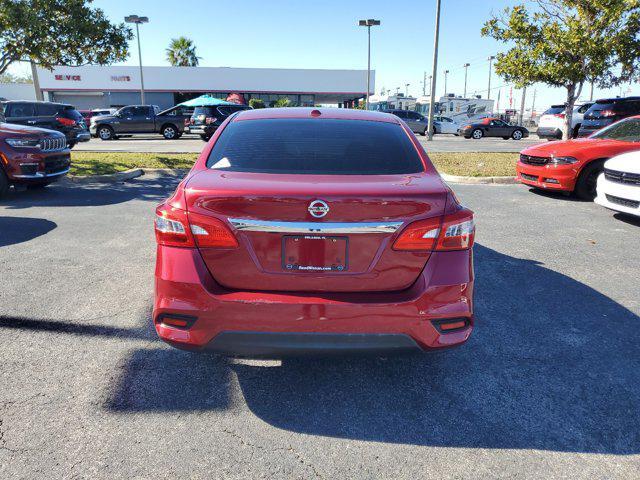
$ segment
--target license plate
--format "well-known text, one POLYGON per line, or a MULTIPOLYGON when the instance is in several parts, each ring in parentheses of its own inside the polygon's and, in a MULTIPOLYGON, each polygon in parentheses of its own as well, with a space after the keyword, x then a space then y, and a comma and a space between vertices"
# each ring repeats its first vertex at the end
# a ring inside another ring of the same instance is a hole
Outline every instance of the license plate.
POLYGON ((297 236, 284 236, 282 246, 282 268, 287 271, 313 272, 334 271, 346 271, 348 267, 348 238, 331 236, 315 235, 301 235, 297 236))

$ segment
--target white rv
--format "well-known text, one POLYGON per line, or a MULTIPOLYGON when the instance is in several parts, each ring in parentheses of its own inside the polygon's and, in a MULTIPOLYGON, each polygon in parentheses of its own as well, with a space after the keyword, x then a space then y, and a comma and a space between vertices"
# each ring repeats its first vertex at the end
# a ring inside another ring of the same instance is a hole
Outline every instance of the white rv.
POLYGON ((395 95, 371 95, 369 101, 369 110, 381 111, 386 110, 414 110, 416 103, 416 97, 405 97, 402 93, 395 95))
MULTIPOLYGON (((494 100, 489 99, 456 97, 452 94, 441 97, 435 105, 436 109, 435 113, 449 118, 459 125, 463 125, 469 121, 487 117, 493 115, 494 104, 494 100)), ((429 114, 430 96, 419 97, 416 101, 415 110, 425 115, 429 114)))

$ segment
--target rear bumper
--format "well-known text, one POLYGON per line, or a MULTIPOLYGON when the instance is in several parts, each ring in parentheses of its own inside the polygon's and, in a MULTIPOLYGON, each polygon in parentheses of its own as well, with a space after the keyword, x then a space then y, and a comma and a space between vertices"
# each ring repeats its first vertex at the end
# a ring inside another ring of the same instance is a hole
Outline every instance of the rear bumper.
POLYGON ((472 252, 466 251, 433 253, 424 270, 411 288, 401 292, 347 293, 244 292, 227 290, 220 287, 210 275, 197 250, 158 246, 156 276, 156 293, 153 316, 155 328, 160 338, 179 348, 200 351, 212 351, 228 355, 256 357, 314 354, 389 352, 434 350, 460 345, 468 339, 473 329, 473 312, 472 308, 473 282, 472 252), (172 315, 195 318, 190 328, 180 328, 166 324, 164 319, 172 315), (444 331, 442 323, 451 320, 462 321, 462 327, 444 331))
POLYGON ((562 139, 562 133, 561 129, 553 127, 539 127, 537 130, 537 135, 539 138, 550 139, 562 139))
POLYGON ((565 191, 573 191, 579 172, 579 164, 558 166, 554 165, 548 165, 536 166, 525 164, 519 161, 516 167, 517 175, 516 180, 521 183, 539 188, 552 190, 565 191))

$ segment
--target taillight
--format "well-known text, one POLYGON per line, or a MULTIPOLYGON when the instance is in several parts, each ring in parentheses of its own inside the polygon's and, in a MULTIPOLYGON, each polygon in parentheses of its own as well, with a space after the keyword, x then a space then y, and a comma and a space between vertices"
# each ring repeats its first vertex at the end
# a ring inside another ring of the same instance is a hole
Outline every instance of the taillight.
POLYGON ((462 208, 456 212, 445 216, 441 221, 439 217, 414 222, 407 226, 392 246, 394 250, 406 251, 428 251, 435 250, 440 251, 463 250, 471 248, 473 244, 475 232, 473 213, 469 209, 462 208))
POLYGON ((616 113, 612 110, 601 110, 603 111, 599 111, 598 113, 600 117, 611 117, 616 115, 616 113))
POLYGON ((223 222, 213 217, 191 213, 187 215, 186 211, 163 204, 156 208, 155 232, 158 245, 185 247, 193 247, 234 248, 238 246, 237 240, 233 234, 223 222))
POLYGON ((73 126, 77 123, 75 122, 77 121, 63 117, 56 117, 56 121, 65 126, 73 126))
POLYGON ((557 114, 553 114, 554 117, 560 118, 564 119, 566 115, 565 113, 559 113, 557 114))
POLYGON ((200 247, 229 248, 235 248, 239 246, 237 240, 234 235, 222 221, 212 217, 193 213, 189 213, 190 230, 193 235, 196 244, 200 247))
POLYGON ((191 120, 189 118, 185 118, 184 121, 184 125, 187 126, 191 124, 191 120))
POLYGON ((162 203, 156 210, 155 229, 156 238, 158 245, 188 247, 194 247, 195 245, 193 238, 188 228, 188 224, 187 213, 183 210, 172 207, 162 203))
POLYGON ((213 117, 206 117, 205 121, 207 125, 208 124, 211 124, 216 122, 217 118, 213 117))

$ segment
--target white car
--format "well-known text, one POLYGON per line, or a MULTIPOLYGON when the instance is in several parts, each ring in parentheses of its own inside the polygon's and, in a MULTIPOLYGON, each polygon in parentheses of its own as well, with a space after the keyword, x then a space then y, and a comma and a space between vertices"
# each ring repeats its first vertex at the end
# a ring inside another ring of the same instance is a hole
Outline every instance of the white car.
POLYGON ((448 117, 442 116, 434 116, 435 127, 436 133, 447 134, 453 134, 458 135, 458 130, 461 126, 452 119, 448 117))
MULTIPOLYGON (((545 138, 549 140, 562 139, 562 130, 564 126, 566 111, 565 105, 553 105, 543 113, 539 120, 537 134, 539 138, 545 138)), ((572 138, 576 138, 583 120, 584 114, 593 103, 591 102, 574 105, 571 127, 572 138)))
POLYGON ((599 176, 597 183, 597 195, 595 202, 609 209, 636 216, 640 216, 640 151, 626 153, 616 156, 605 162, 604 167, 604 173, 599 176))

